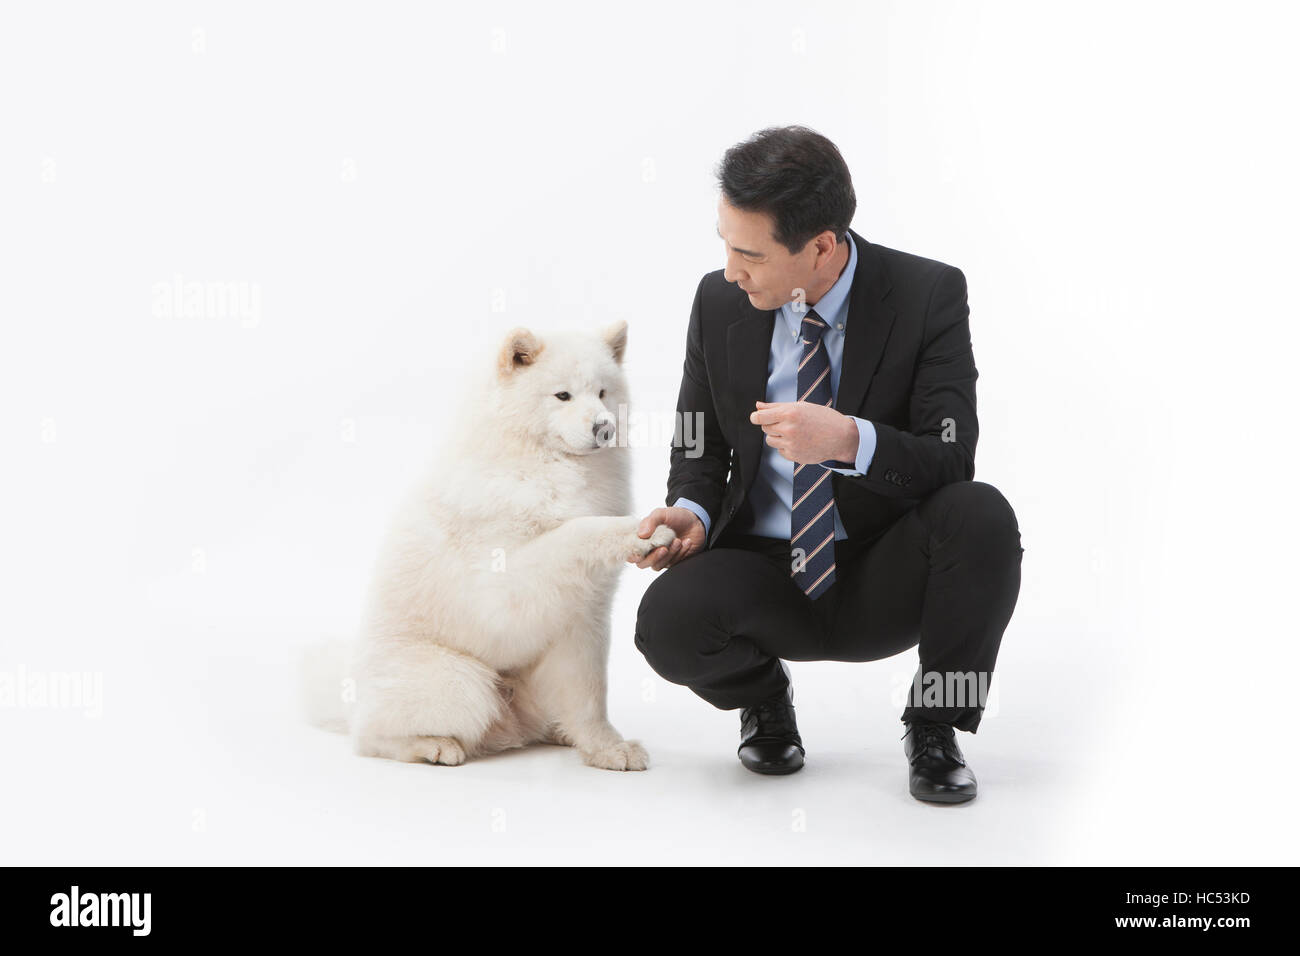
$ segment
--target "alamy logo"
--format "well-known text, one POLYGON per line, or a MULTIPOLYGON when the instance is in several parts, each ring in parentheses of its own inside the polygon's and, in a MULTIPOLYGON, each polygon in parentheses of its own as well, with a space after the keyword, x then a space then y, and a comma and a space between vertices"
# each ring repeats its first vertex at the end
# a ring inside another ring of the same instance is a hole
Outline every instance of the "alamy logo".
POLYGON ((154 283, 152 311, 154 317, 166 319, 238 319, 243 328, 257 328, 261 319, 261 286, 258 282, 238 281, 186 281, 181 274, 175 274, 171 282, 154 283))
POLYGON ((81 709, 86 717, 99 720, 103 712, 103 674, 99 672, 59 672, 29 671, 23 664, 15 671, 0 671, 0 708, 30 709, 81 709))
POLYGON ((96 893, 81 894, 78 886, 73 885, 69 894, 57 893, 51 897, 50 924, 56 927, 131 927, 134 936, 149 936, 151 925, 151 893, 96 893))

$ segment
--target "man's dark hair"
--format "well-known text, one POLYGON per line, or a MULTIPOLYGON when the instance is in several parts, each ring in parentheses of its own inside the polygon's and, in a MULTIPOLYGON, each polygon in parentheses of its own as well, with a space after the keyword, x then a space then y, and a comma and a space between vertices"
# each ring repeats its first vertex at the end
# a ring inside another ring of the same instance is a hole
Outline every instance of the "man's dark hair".
POLYGON ((815 236, 829 229, 843 242, 856 209, 856 198, 849 170, 837 147, 826 137, 804 126, 766 128, 727 150, 715 171, 724 197, 729 204, 744 211, 768 213, 774 224, 774 238, 792 253, 797 253, 815 236))

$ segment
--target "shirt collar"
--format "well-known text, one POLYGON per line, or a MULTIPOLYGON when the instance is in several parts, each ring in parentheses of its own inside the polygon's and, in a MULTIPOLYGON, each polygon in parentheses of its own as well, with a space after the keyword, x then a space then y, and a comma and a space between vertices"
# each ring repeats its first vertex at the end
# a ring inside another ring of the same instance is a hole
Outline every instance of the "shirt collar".
MULTIPOLYGON (((833 331, 847 322, 849 293, 851 289, 858 258, 856 246, 851 237, 846 234, 845 240, 849 248, 849 259, 838 279, 819 301, 811 306, 833 331)), ((793 302, 788 302, 781 307, 780 312, 792 334, 797 334, 802 326, 803 314, 794 313, 793 302)))

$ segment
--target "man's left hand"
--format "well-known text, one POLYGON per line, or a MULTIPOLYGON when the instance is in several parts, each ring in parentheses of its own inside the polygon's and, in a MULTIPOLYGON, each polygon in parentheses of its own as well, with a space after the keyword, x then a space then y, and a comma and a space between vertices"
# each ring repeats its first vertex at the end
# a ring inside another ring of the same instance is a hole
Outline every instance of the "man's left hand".
POLYGON ((796 463, 807 464, 832 460, 852 463, 856 460, 859 438, 857 426, 851 418, 828 406, 804 402, 771 403, 756 401, 756 409, 750 416, 751 422, 761 426, 766 436, 766 444, 777 449, 783 457, 796 463))

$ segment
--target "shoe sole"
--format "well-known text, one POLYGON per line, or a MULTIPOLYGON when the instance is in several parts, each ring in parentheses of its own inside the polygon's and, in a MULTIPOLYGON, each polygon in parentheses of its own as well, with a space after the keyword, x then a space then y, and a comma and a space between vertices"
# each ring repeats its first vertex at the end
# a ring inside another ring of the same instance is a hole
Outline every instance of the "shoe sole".
POLYGON ((974 793, 965 794, 961 793, 951 793, 923 794, 912 793, 911 795, 918 801, 929 803, 954 804, 969 802, 974 799, 978 795, 974 793))
POLYGON ((786 775, 797 772, 805 767, 803 761, 792 767, 777 767, 770 769, 765 769, 751 766, 746 764, 742 761, 741 764, 745 769, 751 772, 764 775, 786 775))

